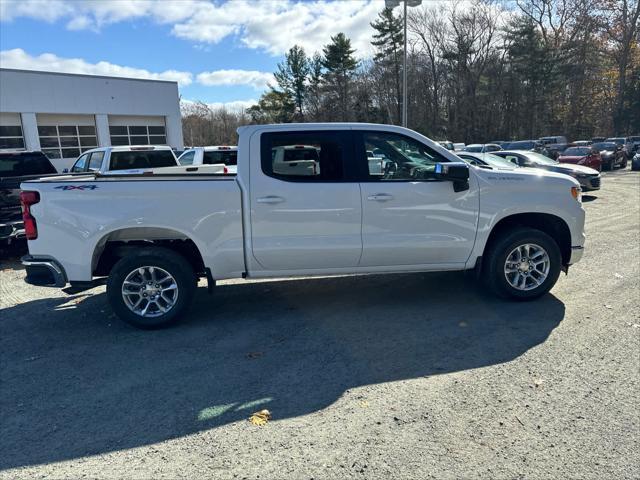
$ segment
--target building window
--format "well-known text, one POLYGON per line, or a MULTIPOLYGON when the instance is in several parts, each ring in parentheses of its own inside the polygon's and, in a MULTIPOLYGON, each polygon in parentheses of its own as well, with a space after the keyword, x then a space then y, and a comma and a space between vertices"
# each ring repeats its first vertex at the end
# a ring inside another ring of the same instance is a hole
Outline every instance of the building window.
POLYGON ((75 158, 86 151, 97 147, 97 140, 95 126, 74 126, 52 125, 38 126, 38 130, 42 152, 46 154, 50 159, 69 158, 75 158))
POLYGON ((25 148, 24 139, 22 129, 22 127, 18 125, 19 126, 0 126, 0 148, 5 149, 21 149, 25 148))
POLYGON ((165 126, 109 126, 110 131, 111 145, 115 146, 128 145, 167 145, 165 126))

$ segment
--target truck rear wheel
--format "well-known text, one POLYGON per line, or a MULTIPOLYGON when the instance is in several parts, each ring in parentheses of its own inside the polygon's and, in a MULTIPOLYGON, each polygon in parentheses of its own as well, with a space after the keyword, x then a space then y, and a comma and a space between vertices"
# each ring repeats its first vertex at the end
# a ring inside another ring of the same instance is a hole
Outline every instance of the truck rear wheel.
POLYGON ((556 283, 560 273, 562 260, 560 250, 555 240, 545 233, 536 229, 521 227, 508 232, 491 246, 483 266, 484 280, 487 286, 495 293, 501 296, 521 300, 529 300, 537 298, 548 292, 556 283))
POLYGON ((197 279, 192 267, 184 257, 169 249, 157 247, 139 249, 119 260, 112 269, 107 282, 107 295, 114 312, 124 321, 138 328, 149 329, 165 327, 175 322, 191 303, 197 284, 197 279))

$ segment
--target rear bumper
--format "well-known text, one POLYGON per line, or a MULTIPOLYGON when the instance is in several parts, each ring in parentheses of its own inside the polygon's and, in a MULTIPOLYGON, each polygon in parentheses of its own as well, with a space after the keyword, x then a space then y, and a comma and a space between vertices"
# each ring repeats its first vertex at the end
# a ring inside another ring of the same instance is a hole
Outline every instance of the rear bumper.
POLYGON ((27 274, 25 280, 26 283, 37 286, 44 286, 62 288, 68 283, 64 269, 56 260, 49 258, 40 258, 29 255, 22 257, 21 261, 25 268, 27 274))
POLYGON ((25 237, 24 225, 22 221, 13 221, 15 222, 0 223, 0 240, 5 241, 10 241, 16 239, 25 237))

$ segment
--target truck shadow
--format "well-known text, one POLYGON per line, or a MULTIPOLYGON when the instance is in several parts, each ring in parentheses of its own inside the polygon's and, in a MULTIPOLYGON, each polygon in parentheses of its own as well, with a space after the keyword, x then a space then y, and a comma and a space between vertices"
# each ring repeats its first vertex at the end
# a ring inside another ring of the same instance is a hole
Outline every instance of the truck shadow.
POLYGON ((395 275, 312 279, 222 285, 211 298, 200 288, 194 307, 181 325, 161 331, 143 332, 127 327, 112 315, 104 294, 36 300, 1 311, 2 408, 1 469, 53 462, 148 445, 242 420, 247 429, 258 428, 245 421, 252 412, 268 407, 275 421, 307 414, 326 408, 353 387, 432 376, 507 362, 545 341, 564 316, 564 305, 552 295, 526 304, 501 301, 480 293, 473 280, 458 274, 407 274, 395 275))

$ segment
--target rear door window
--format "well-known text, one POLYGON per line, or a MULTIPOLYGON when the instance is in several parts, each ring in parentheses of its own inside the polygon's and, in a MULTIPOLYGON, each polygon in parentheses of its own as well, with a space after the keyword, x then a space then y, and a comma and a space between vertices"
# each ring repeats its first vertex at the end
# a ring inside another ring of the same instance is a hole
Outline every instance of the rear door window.
POLYGON ((353 158, 353 151, 350 131, 344 130, 336 131, 322 131, 298 133, 294 132, 284 132, 264 133, 261 137, 261 163, 263 172, 268 176, 288 181, 327 182, 340 182, 346 180, 349 176, 348 170, 354 165, 346 159, 353 158))
POLYGON ((88 167, 88 170, 93 171, 99 171, 101 167, 104 156, 104 151, 98 151, 91 153, 91 154, 88 167))

